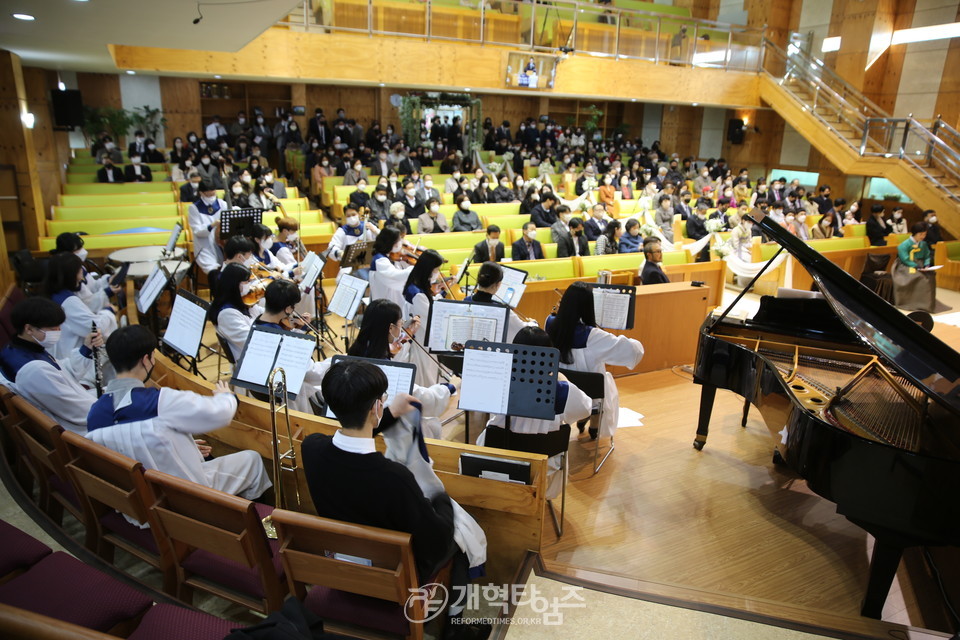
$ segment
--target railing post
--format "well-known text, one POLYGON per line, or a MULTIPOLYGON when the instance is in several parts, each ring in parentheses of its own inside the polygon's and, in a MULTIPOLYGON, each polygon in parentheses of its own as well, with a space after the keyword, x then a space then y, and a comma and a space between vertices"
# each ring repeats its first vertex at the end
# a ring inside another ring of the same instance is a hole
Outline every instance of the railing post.
POLYGON ((485 0, 480 0, 480 36, 479 40, 481 44, 485 42, 485 0))
POLYGON ((537 33, 536 32, 536 19, 538 2, 537 0, 533 0, 532 5, 531 15, 530 32, 530 47, 531 51, 535 50, 537 33))
POLYGON ((865 122, 864 127, 860 148, 859 154, 862 158, 865 154, 867 143, 868 134, 871 121, 872 120, 868 118, 865 122))
POLYGON ((759 54, 757 64, 757 72, 759 73, 765 70, 766 43, 765 32, 766 27, 764 27, 764 34, 760 41, 759 54))
POLYGON ((430 43, 432 32, 432 5, 431 0, 426 0, 426 20, 425 29, 426 41, 430 43))
POLYGON ((371 38, 373 35, 373 0, 368 0, 368 34, 371 38))
POLYGON ((661 30, 661 19, 659 16, 657 19, 657 26, 655 44, 655 53, 654 60, 655 64, 659 62, 659 53, 661 30))
POLYGON ((727 71, 729 66, 729 62, 731 57, 732 39, 732 28, 728 33, 728 40, 727 47, 725 52, 724 65, 724 70, 727 71))
POLYGON ((614 54, 616 59, 618 60, 620 56, 619 51, 620 37, 622 18, 622 13, 617 13, 616 16, 617 22, 615 40, 615 49, 614 54))
POLYGON ((693 41, 689 63, 692 66, 694 66, 695 56, 697 52, 697 43, 698 37, 699 23, 696 22, 693 35, 693 41))
MULTIPOLYGON (((577 41, 578 15, 579 12, 574 7, 574 17, 572 26, 571 33, 570 47, 575 50, 577 49, 576 43, 577 41)), ((559 27, 559 20, 556 26, 559 27)))
POLYGON ((303 8, 303 15, 304 31, 307 32, 309 31, 309 0, 305 0, 302 4, 303 8))
POLYGON ((908 137, 911 125, 912 113, 910 113, 904 121, 904 132, 901 141, 899 152, 899 158, 903 159, 905 153, 905 149, 907 145, 908 137))

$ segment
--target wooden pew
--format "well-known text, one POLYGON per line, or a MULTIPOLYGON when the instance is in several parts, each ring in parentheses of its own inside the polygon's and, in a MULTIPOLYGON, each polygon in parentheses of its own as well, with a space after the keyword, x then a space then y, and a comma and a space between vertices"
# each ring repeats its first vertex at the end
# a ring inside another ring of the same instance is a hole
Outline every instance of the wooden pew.
MULTIPOLYGON (((821 255, 838 266, 853 277, 859 281, 868 254, 890 255, 890 260, 887 271, 892 268, 897 252, 897 246, 885 246, 883 247, 867 247, 856 249, 845 249, 833 251, 822 251, 821 255)), ((808 291, 812 289, 813 279, 803 265, 791 256, 787 259, 792 263, 792 288, 808 291)), ((939 270, 938 279, 943 270, 939 270)), ((943 286, 942 281, 937 284, 943 286)))
POLYGON ((935 244, 933 248, 935 265, 942 265, 943 268, 937 271, 937 286, 953 290, 960 290, 960 241, 942 241, 935 244))

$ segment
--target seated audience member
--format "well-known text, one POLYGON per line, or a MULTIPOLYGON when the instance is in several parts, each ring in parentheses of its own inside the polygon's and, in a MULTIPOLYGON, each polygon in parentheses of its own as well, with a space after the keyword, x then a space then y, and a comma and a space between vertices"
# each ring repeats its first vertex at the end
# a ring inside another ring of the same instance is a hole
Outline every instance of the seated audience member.
POLYGON ((498 263, 503 260, 505 253, 505 246, 500 240, 501 228, 496 225, 489 225, 486 230, 486 239, 474 245, 474 253, 471 261, 477 263, 481 263, 489 261, 498 263))
POLYGON ((551 227, 558 219, 555 209, 558 200, 555 194, 551 192, 541 193, 541 202, 531 210, 531 221, 538 227, 551 227))
POLYGON ((276 179, 274 171, 268 167, 262 167, 263 171, 262 172, 261 177, 271 190, 276 197, 280 199, 284 199, 288 197, 286 186, 282 181, 276 179))
POLYGON ((390 205, 392 204, 388 198, 386 185, 378 184, 374 190, 373 197, 369 199, 367 205, 370 211, 371 221, 377 222, 390 220, 390 205))
MULTIPOLYGON (((201 182, 198 189, 200 197, 191 204, 188 209, 188 223, 192 231, 194 258, 197 265, 203 273, 207 274, 209 280, 212 274, 216 274, 222 261, 222 251, 216 240, 216 230, 220 224, 221 211, 230 209, 225 201, 217 197, 215 188, 212 183, 201 182)), ((215 282, 210 282, 213 287, 215 282)))
POLYGON ((505 175, 501 175, 499 178, 499 186, 493 190, 492 197, 492 201, 496 203, 502 203, 519 202, 513 189, 510 188, 509 178, 505 175))
POLYGON ((426 205, 426 211, 418 217, 418 232, 422 234, 441 233, 445 233, 450 231, 445 215, 440 212, 440 203, 435 199, 431 199, 426 205))
POLYGON ((813 239, 828 239, 833 237, 834 233, 833 219, 834 213, 831 211, 826 214, 824 214, 811 231, 811 235, 813 239))
POLYGON ((135 155, 130 157, 131 163, 124 168, 124 182, 152 182, 152 173, 150 167, 142 163, 142 155, 135 155))
POLYGON ((659 240, 653 238, 649 238, 650 241, 645 240, 643 244, 643 250, 645 261, 641 271, 641 280, 643 285, 665 283, 670 281, 662 269, 662 248, 659 240))
POLYGON ((619 240, 623 232, 622 226, 619 220, 612 220, 608 222, 602 235, 598 237, 595 247, 595 255, 615 254, 619 252, 619 240))
POLYGON ((672 243, 674 241, 673 222, 675 212, 675 208, 669 195, 660 195, 658 202, 659 206, 656 212, 655 221, 664 237, 667 241, 672 243))
POLYGON ((572 254, 566 251, 573 251, 573 243, 569 223, 573 216, 569 208, 565 205, 561 205, 556 208, 557 221, 551 225, 551 240, 558 247, 557 257, 567 257, 572 254))
POLYGON ((196 170, 190 169, 186 176, 187 180, 184 184, 180 186, 180 202, 187 203, 192 203, 196 201, 200 198, 199 188, 201 183, 201 176, 196 170))
POLYGON ((13 308, 10 319, 16 334, 0 352, 0 370, 16 392, 65 429, 82 434, 87 430, 87 412, 96 399, 94 390, 88 391, 79 383, 80 378, 93 378, 92 348, 101 347, 103 342, 99 334, 90 333, 84 338, 83 346, 59 361, 52 353, 60 338, 60 328, 67 317, 60 305, 46 298, 30 297, 20 302, 13 308))
POLYGON ((471 209, 472 201, 467 195, 461 195, 456 198, 457 211, 454 213, 452 226, 454 232, 465 231, 475 231, 482 229, 482 224, 479 215, 471 209))
MULTIPOLYGON (((699 240, 707 236, 706 224, 708 205, 698 202, 693 214, 687 221, 686 230, 688 237, 694 240, 699 240)), ((705 247, 698 255, 696 259, 697 262, 705 262, 709 261, 709 247, 705 247)))
POLYGON ((537 226, 533 221, 523 224, 523 237, 513 243, 512 248, 512 261, 523 260, 541 259, 545 258, 541 244, 536 238, 537 234, 537 226))
POLYGON ((272 486, 259 454, 248 449, 205 461, 204 456, 209 453, 209 447, 199 448, 205 443, 194 440, 194 431, 211 431, 229 426, 237 408, 237 399, 224 381, 218 381, 211 397, 188 391, 145 386, 155 365, 156 338, 145 326, 133 325, 118 329, 107 342, 106 351, 117 377, 107 385, 102 396, 90 407, 87 419, 87 438, 141 462, 145 468, 158 470, 221 491, 253 500, 272 486))
POLYGON ((406 183, 399 195, 397 201, 403 203, 404 207, 404 215, 407 220, 417 219, 426 212, 425 202, 417 195, 417 190, 415 185, 411 183, 406 183))
MULTIPOLYGON (((577 217, 572 217, 569 222, 569 227, 571 236, 570 247, 567 248, 573 252, 568 255, 575 256, 588 256, 590 253, 588 241, 584 233, 583 222, 581 218, 577 217)), ((558 244, 558 257, 560 248, 558 244)))
POLYGON ((895 306, 908 310, 934 312, 936 305, 936 272, 925 270, 933 264, 933 255, 926 241, 927 223, 920 221, 910 227, 911 236, 898 245, 897 256, 892 271, 892 275, 895 306))
POLYGON ((367 206, 371 196, 366 192, 367 184, 367 180, 362 178, 357 181, 355 190, 349 194, 349 202, 352 204, 360 211, 367 206))
POLYGON ((890 219, 885 220, 892 234, 903 234, 908 232, 907 222, 904 218, 903 213, 903 207, 900 205, 895 205, 892 210, 890 219))
POLYGON ((115 312, 109 304, 93 313, 79 295, 82 286, 83 268, 80 258, 72 253, 59 253, 50 258, 45 281, 45 290, 48 296, 63 309, 66 316, 60 335, 60 339, 53 351, 54 355, 59 359, 64 360, 84 343, 94 324, 105 337, 118 327, 115 312))
POLYGON ((433 179, 431 175, 428 174, 424 175, 420 185, 418 187, 418 194, 424 202, 432 198, 434 198, 441 202, 441 195, 438 189, 435 188, 433 184, 433 179))
POLYGON ((620 239, 619 246, 619 253, 637 253, 641 251, 641 245, 643 238, 639 232, 640 226, 638 221, 634 218, 629 218, 624 225, 625 230, 620 239))
POLYGON ((936 214, 935 210, 926 210, 922 213, 924 217, 923 221, 927 223, 927 232, 926 241, 933 251, 935 249, 935 245, 942 241, 942 236, 941 231, 936 214))
POLYGON ((335 261, 339 262, 345 249, 351 245, 361 240, 370 242, 374 240, 379 230, 370 222, 362 223, 358 210, 353 204, 349 203, 344 208, 344 223, 335 232, 329 244, 328 258, 335 261))
POLYGON ((108 156, 103 159, 103 166, 97 172, 97 181, 100 183, 121 183, 125 182, 124 173, 119 167, 115 166, 112 158, 108 156))
POLYGON ((591 210, 591 217, 584 222, 584 231, 588 241, 596 241, 599 236, 602 235, 606 225, 606 211, 604 205, 600 204, 595 204, 591 210))
MULTIPOLYGON (((398 427, 398 421, 413 411, 415 398, 407 394, 398 394, 386 406, 387 376, 376 365, 362 360, 334 364, 323 378, 322 394, 342 426, 334 435, 312 434, 304 439, 302 449, 304 470, 313 504, 319 516, 369 526, 409 533, 419 584, 429 583, 439 569, 453 559, 451 580, 454 587, 466 588, 468 561, 454 541, 453 503, 445 492, 426 495, 409 469, 402 464, 389 460, 376 450, 374 435, 398 427)), ((487 638, 489 626, 456 624, 454 620, 444 638, 487 638)), ((464 606, 458 602, 449 607, 450 616, 461 616, 464 606)))

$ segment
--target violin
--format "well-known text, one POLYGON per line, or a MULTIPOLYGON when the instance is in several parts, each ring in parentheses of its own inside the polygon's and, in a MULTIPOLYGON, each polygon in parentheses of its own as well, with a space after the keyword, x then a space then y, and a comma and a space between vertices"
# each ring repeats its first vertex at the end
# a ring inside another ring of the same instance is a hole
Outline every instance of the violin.
POLYGON ((398 252, 391 252, 388 256, 389 259, 394 262, 404 262, 410 265, 415 265, 418 259, 425 249, 418 249, 416 248, 412 250, 404 249, 398 252))
POLYGON ((250 268, 251 274, 249 281, 254 281, 247 293, 242 296, 242 300, 246 305, 251 306, 255 304, 264 297, 267 285, 276 280, 284 278, 277 273, 269 270, 260 262, 250 268))

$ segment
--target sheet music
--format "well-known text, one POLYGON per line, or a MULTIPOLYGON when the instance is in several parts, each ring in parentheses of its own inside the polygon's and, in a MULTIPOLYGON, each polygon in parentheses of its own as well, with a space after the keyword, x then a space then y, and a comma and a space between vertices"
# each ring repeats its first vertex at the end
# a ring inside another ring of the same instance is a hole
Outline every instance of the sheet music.
POLYGON ((307 336, 300 338, 285 335, 280 342, 274 366, 266 372, 264 379, 265 384, 271 370, 277 368, 283 368, 285 373, 288 393, 294 395, 300 392, 307 371, 313 363, 312 356, 316 343, 312 337, 307 336))
POLYGON ((504 414, 508 413, 509 387, 513 358, 512 353, 469 349, 464 352, 464 360, 461 380, 460 399, 458 405, 458 409, 478 411, 496 414, 504 414))
MULTIPOLYGON (((265 385, 270 372, 273 368, 282 335, 276 333, 259 331, 254 328, 250 333, 243 354, 241 365, 235 375, 237 379, 256 384, 265 385)), ((289 382, 288 377, 288 386, 292 386, 289 382)))
POLYGON ((333 296, 328 305, 328 310, 335 314, 345 318, 348 321, 353 319, 368 285, 367 281, 351 276, 341 277, 333 296))
POLYGON ((528 275, 526 271, 509 267, 505 267, 501 265, 502 269, 503 277, 502 283, 507 285, 524 284, 528 275))
POLYGON ((161 293, 167 282, 167 278, 166 274, 158 263, 153 269, 141 288, 137 297, 137 307, 140 313, 146 314, 154 303, 158 295, 161 293))
POLYGON ((468 256, 463 262, 460 266, 458 272, 457 284, 459 285, 462 281, 465 275, 468 271, 468 266, 472 260, 472 256, 468 256))
POLYGON ((629 294, 621 293, 605 289, 593 288, 593 297, 596 323, 598 327, 622 330, 626 328, 628 319, 630 298, 629 294))
POLYGON ((470 339, 497 342, 503 339, 509 310, 499 305, 490 305, 444 300, 435 300, 431 306, 429 322, 429 332, 427 338, 427 346, 434 351, 449 350, 452 342, 464 343, 470 339), (457 319, 451 323, 452 317, 457 319))
MULTIPOLYGON (((373 363, 381 369, 386 376, 388 381, 387 398, 386 404, 389 405, 393 398, 399 393, 412 393, 416 371, 416 366, 395 366, 388 362, 374 361, 373 363)), ((327 417, 337 419, 328 404, 325 412, 327 417)), ((343 356, 335 356, 334 365, 343 356)))
POLYGON ((320 276, 324 263, 315 252, 310 251, 304 259, 301 264, 303 271, 303 277, 300 284, 301 291, 305 292, 315 285, 317 280, 320 276))
POLYGON ((180 223, 176 223, 172 231, 165 248, 164 252, 167 254, 173 254, 176 244, 183 229, 182 225, 180 223))
POLYGON ((163 337, 163 341, 183 355, 195 358, 199 350, 207 317, 207 309, 203 306, 178 293, 175 299, 173 308, 166 331, 163 337))
POLYGON ((501 302, 515 309, 519 303, 526 289, 526 285, 521 283, 508 284, 503 280, 495 295, 496 301, 501 302))

